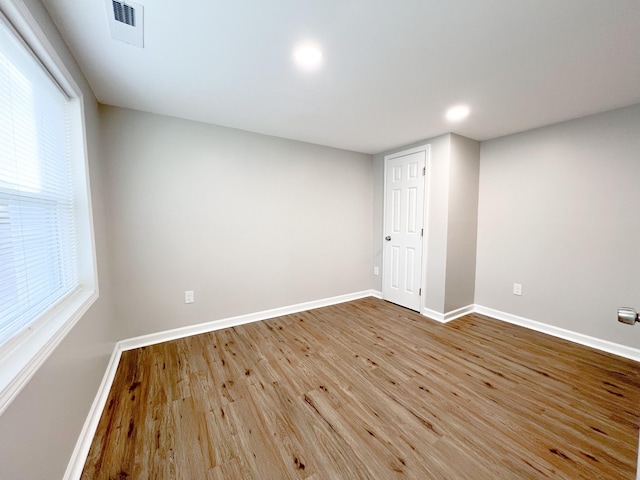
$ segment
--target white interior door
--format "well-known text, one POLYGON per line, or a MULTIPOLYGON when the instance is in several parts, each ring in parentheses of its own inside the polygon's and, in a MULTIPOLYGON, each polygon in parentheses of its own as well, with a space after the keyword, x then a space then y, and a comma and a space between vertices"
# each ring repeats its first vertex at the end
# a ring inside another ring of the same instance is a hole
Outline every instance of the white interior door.
POLYGON ((420 311, 420 302, 422 274, 424 204, 426 164, 426 147, 421 147, 385 157, 385 200, 383 254, 383 298, 389 301, 417 311, 420 311))

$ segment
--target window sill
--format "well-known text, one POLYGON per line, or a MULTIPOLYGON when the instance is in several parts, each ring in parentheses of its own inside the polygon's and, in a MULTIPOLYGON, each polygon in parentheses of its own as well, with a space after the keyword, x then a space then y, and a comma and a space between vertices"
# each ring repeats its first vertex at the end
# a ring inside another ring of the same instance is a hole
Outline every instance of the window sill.
POLYGON ((74 293, 59 306, 46 314, 46 320, 40 323, 39 327, 11 349, 5 352, 0 352, 0 416, 56 348, 96 300, 99 293, 94 289, 83 288, 74 293))

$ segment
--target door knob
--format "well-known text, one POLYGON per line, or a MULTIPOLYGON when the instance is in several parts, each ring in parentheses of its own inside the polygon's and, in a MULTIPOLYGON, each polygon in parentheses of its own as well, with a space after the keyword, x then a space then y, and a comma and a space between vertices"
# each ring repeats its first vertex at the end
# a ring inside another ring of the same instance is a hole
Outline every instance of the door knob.
POLYGON ((391 241, 391 236, 386 236, 385 239, 387 241, 391 241))

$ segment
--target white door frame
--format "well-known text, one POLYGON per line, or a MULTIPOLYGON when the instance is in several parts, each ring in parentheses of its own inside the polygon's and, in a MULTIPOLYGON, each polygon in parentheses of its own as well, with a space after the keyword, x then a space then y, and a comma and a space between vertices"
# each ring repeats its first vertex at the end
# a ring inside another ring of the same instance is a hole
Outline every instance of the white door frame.
POLYGON ((429 211, 430 201, 431 167, 430 144, 424 144, 419 146, 390 154, 384 156, 383 183, 383 216, 382 223, 383 227, 382 232, 382 264, 381 268, 382 280, 382 298, 385 299, 385 271, 386 249, 384 244, 385 228, 387 213, 387 182, 388 160, 394 158, 424 151, 425 155, 424 197, 423 221, 424 235, 423 233, 421 275, 420 277, 422 293, 420 296, 419 312, 424 314, 426 293, 427 287, 427 260, 429 237, 429 211))

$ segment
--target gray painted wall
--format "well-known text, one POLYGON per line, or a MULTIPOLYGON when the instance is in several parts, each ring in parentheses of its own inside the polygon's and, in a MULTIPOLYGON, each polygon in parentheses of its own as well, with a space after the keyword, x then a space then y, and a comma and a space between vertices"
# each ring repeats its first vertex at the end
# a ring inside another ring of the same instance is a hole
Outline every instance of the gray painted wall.
POLYGON ((100 297, 49 358, 0 418, 0 480, 48 480, 62 477, 105 370, 114 345, 113 312, 110 292, 104 206, 104 191, 102 180, 99 116, 96 101, 87 83, 39 0, 24 0, 27 6, 84 92, 87 137, 99 279, 100 297))
POLYGON ((370 289, 372 221, 372 156, 114 107, 102 107, 110 197, 109 218, 117 315, 121 337, 128 337, 370 289), (195 290, 195 304, 184 304, 184 290, 195 290))
POLYGON ((602 339, 633 347, 640 348, 640 328, 618 324, 615 310, 620 306, 640 307, 640 105, 630 107, 538 129, 482 143, 481 156, 476 286, 476 303, 488 307, 602 339), (523 285, 523 295, 519 297, 511 294, 514 281, 523 285))
POLYGON ((427 256, 423 261, 426 271, 426 283, 423 292, 426 308, 444 314, 446 290, 447 262, 447 249, 450 171, 451 135, 447 134, 428 141, 430 145, 430 156, 427 181, 427 227, 425 231, 425 239, 427 243, 427 256))
POLYGON ((480 159, 480 142, 452 133, 450 147, 449 188, 449 194, 446 262, 445 303, 443 312, 450 312, 473 304, 475 291, 476 249, 480 159))

